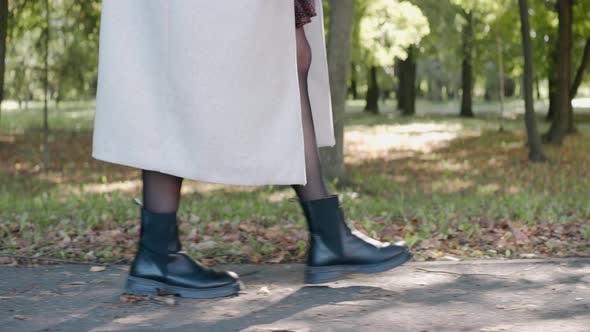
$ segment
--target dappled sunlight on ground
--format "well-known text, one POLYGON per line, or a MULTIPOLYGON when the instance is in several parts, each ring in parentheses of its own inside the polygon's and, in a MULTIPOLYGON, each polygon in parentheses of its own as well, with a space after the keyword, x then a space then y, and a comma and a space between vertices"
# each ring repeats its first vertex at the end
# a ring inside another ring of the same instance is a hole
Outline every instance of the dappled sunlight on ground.
POLYGON ((16 139, 15 135, 4 135, 0 134, 0 143, 5 144, 10 144, 15 142, 16 140, 16 139))
POLYGON ((480 135, 480 131, 468 131, 461 124, 455 123, 413 123, 409 124, 366 126, 352 126, 346 129, 345 136, 345 163, 350 164, 357 164, 367 159, 382 158, 386 160, 392 160, 412 157, 419 153, 429 153, 439 148, 447 146, 450 142, 459 137, 476 136, 480 135))
MULTIPOLYGON (((74 193, 78 195, 91 194, 100 194, 116 192, 131 193, 138 194, 142 189, 142 182, 139 176, 138 179, 134 180, 119 181, 104 183, 89 183, 82 186, 78 185, 68 185, 64 186, 62 191, 67 194, 74 193)), ((208 183, 189 180, 184 180, 182 187, 182 194, 184 195, 199 194, 206 195, 206 194, 221 190, 228 192, 251 192, 256 190, 258 188, 251 186, 230 186, 222 184, 208 183)), ((55 180, 55 176, 52 178, 55 180)))
POLYGON ((130 192, 136 192, 141 189, 141 180, 131 180, 129 181, 124 181, 108 183, 93 183, 84 185, 82 188, 76 187, 78 190, 78 194, 83 194, 90 193, 94 194, 99 193, 108 193, 117 191, 129 193, 130 192))

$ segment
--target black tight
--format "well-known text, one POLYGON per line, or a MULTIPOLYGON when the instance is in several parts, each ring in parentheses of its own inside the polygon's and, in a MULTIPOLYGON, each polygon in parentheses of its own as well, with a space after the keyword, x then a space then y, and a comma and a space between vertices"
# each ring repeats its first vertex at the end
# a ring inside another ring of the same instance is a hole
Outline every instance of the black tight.
MULTIPOLYGON (((306 38, 303 28, 296 28, 297 56, 302 115, 307 181, 306 185, 291 185, 301 200, 312 200, 327 197, 329 193, 325 185, 321 171, 321 166, 314 128, 307 81, 311 62, 311 48, 306 38)), ((178 210, 183 179, 179 177, 153 171, 142 170, 144 208, 155 213, 172 213, 178 210)))
POLYGON ((142 170, 143 190, 143 196, 144 206, 148 211, 156 213, 172 213, 177 211, 179 206, 181 191, 181 187, 183 179, 178 177, 153 171, 142 170))
POLYGON ((298 28, 296 31, 297 55, 302 114, 306 168, 306 185, 291 185, 298 197, 302 200, 312 200, 327 197, 329 193, 325 185, 321 171, 321 165, 314 127, 310 100, 308 90, 308 75, 312 59, 312 53, 303 28, 298 28))

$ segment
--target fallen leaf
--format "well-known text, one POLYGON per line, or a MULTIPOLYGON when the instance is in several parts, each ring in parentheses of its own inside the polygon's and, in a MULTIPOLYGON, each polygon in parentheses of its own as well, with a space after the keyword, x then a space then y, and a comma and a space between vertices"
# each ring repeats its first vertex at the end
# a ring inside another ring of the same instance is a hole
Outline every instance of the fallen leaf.
POLYGON ((135 303, 146 300, 149 298, 146 296, 141 296, 130 294, 124 294, 120 296, 120 300, 125 303, 135 303))
POLYGON ((240 311, 234 310, 230 310, 225 312, 221 315, 228 317, 236 317, 241 315, 240 311))
POLYGON ((484 327, 480 329, 480 332, 494 332, 511 331, 514 326, 509 324, 502 324, 498 325, 489 327, 484 327))
POLYGON ((166 296, 157 296, 153 298, 155 299, 154 300, 159 303, 171 306, 175 306, 177 303, 175 298, 166 296))
POLYGON ((70 288, 77 287, 88 283, 84 282, 86 281, 73 281, 71 282, 65 283, 60 285, 61 288, 70 288))
POLYGON ((105 270, 107 268, 104 266, 94 266, 90 267, 89 271, 92 272, 100 272, 105 270))
POLYGON ((504 310, 508 310, 512 311, 519 310, 533 310, 538 307, 536 304, 529 303, 523 302, 517 302, 519 303, 507 304, 500 304, 496 305, 496 308, 504 310))
POLYGON ((141 323, 149 319, 151 319, 150 318, 138 315, 131 315, 131 316, 114 319, 113 322, 118 324, 133 325, 141 323))

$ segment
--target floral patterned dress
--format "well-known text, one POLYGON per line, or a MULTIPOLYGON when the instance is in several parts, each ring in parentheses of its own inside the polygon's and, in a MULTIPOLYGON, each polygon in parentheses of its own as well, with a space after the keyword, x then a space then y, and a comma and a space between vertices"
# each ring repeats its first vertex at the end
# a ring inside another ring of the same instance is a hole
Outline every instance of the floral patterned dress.
POLYGON ((296 28, 299 28, 306 24, 311 22, 311 18, 317 15, 315 8, 315 0, 295 0, 295 12, 296 28))

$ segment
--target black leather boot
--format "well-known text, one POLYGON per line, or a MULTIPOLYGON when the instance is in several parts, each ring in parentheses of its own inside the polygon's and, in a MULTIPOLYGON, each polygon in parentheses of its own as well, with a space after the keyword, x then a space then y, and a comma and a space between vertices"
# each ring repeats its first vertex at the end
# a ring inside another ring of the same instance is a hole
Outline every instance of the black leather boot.
POLYGON ((125 287, 125 293, 141 295, 158 295, 160 291, 190 298, 214 298, 234 295, 238 293, 240 288, 237 274, 232 272, 218 271, 204 266, 193 260, 189 256, 182 252, 178 234, 177 218, 176 213, 152 213, 141 206, 141 220, 140 239, 137 253, 132 264, 125 287))
POLYGON ((309 249, 305 271, 305 282, 311 284, 330 282, 342 279, 348 273, 373 273, 382 272, 401 265, 411 259, 412 255, 406 247, 379 242, 349 227, 346 223, 337 195, 330 195, 329 197, 315 200, 299 201, 307 220, 310 233, 310 240, 309 249))

